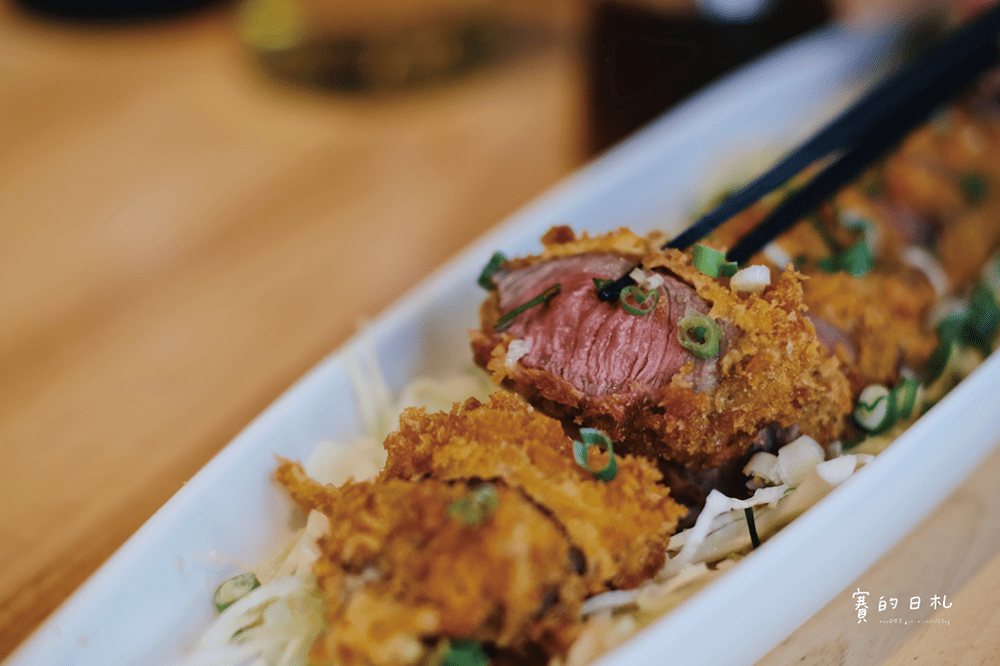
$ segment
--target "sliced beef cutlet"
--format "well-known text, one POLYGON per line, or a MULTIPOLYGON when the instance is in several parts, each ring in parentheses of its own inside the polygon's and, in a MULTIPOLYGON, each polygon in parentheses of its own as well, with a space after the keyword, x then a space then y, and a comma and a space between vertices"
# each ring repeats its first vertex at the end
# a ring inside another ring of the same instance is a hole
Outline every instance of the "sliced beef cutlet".
MULTIPOLYGON (((662 567, 669 539, 685 509, 672 500, 654 463, 641 458, 616 455, 617 473, 613 479, 602 481, 574 461, 573 444, 557 421, 541 414, 512 395, 500 392, 483 404, 472 398, 449 413, 428 414, 419 408, 405 411, 399 429, 386 440, 388 459, 381 476, 370 482, 349 482, 340 487, 322 485, 308 478, 299 464, 283 460, 276 475, 302 509, 320 511, 330 519, 331 533, 320 540, 321 557, 313 569, 326 598, 328 630, 314 647, 313 658, 341 663, 395 666, 418 663, 446 639, 474 640, 513 654, 563 654, 578 633, 580 605, 587 596, 604 590, 638 586, 662 567)), ((608 458, 591 446, 592 468, 601 468, 608 458)))
POLYGON ((725 279, 710 278, 693 267, 688 255, 674 250, 658 250, 664 239, 654 235, 644 239, 624 229, 600 237, 577 236, 566 227, 557 227, 544 236, 542 255, 508 261, 493 276, 493 289, 481 309, 481 328, 471 334, 475 362, 488 371, 496 382, 519 393, 540 410, 562 421, 570 432, 583 425, 605 431, 622 450, 695 468, 715 468, 744 454, 768 427, 797 428, 824 443, 840 435, 852 406, 843 360, 821 343, 803 301, 802 276, 787 269, 762 293, 737 293, 725 279), (633 315, 617 304, 599 301, 595 279, 615 279, 627 268, 641 262, 648 273, 662 276, 656 305, 649 314, 633 315), (706 315, 717 323, 722 333, 717 353, 702 359, 678 342, 678 324, 691 315, 706 315), (506 327, 497 323, 521 303, 558 284, 560 292, 541 304, 517 315, 506 327))

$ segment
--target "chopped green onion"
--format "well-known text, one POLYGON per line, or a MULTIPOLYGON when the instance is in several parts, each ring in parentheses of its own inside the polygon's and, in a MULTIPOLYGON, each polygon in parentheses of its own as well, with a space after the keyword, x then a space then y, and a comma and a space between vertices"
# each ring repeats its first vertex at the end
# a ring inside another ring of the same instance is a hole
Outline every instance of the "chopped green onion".
POLYGON ((561 292, 561 283, 556 283, 548 288, 538 296, 521 305, 514 308, 498 319, 494 326, 494 330, 501 331, 508 327, 513 321, 518 316, 529 309, 545 303, 561 292))
POLYGON ((607 482, 613 480, 617 473, 617 465, 611 441, 605 433, 592 428, 580 428, 581 441, 573 441, 574 457, 577 463, 589 472, 597 479, 607 482), (609 461, 605 467, 599 470, 592 470, 588 463, 589 447, 594 445, 609 452, 609 461))
POLYGON ((703 245, 698 244, 693 247, 692 254, 692 262, 695 268, 707 275, 714 278, 722 277, 729 278, 739 270, 737 262, 727 262, 723 252, 708 247, 703 245))
POLYGON ((824 257, 818 260, 817 265, 821 270, 827 273, 834 273, 839 271, 839 263, 836 257, 824 257))
POLYGON ((631 285, 623 289, 619 296, 619 301, 622 307, 626 312, 635 316, 642 316, 654 310, 658 302, 659 296, 658 290, 653 289, 644 294, 637 286, 631 285), (632 305, 626 300, 630 295, 638 306, 632 305))
POLYGON ((972 207, 980 205, 986 198, 988 194, 988 186, 986 181, 981 175, 974 173, 968 173, 961 176, 959 181, 959 185, 965 200, 966 204, 972 207))
POLYGON ((898 417, 902 419, 909 418, 912 414, 915 407, 919 394, 920 384, 916 379, 910 378, 904 378, 901 382, 894 387, 891 393, 896 402, 898 417))
POLYGON ((458 519, 470 526, 480 526, 494 514, 499 505, 499 498, 495 489, 492 484, 483 484, 470 491, 464 498, 451 503, 448 507, 448 515, 453 518, 458 519))
POLYGON ((615 280, 609 279, 593 278, 593 281, 598 292, 608 285, 612 284, 615 280))
POLYGON ((678 339, 681 345, 696 356, 703 359, 710 358, 718 353, 719 348, 722 337, 722 329, 715 320, 705 315, 699 313, 690 314, 679 322, 677 332, 678 339))
POLYGON ((869 385, 861 392, 852 415, 856 423, 863 429, 872 434, 879 434, 889 429, 896 423, 897 411, 897 399, 886 387, 879 385, 869 385))
POLYGON ((260 586, 260 582, 252 571, 236 576, 225 581, 217 588, 213 597, 213 601, 218 612, 220 613, 234 603, 254 589, 260 586))
POLYGON ((962 341, 979 349, 986 357, 992 350, 992 342, 1000 324, 1000 306, 991 290, 982 284, 977 284, 970 294, 968 313, 962 326, 959 336, 962 341))
POLYGON ((965 327, 970 314, 963 311, 944 318, 937 326, 937 332, 939 339, 939 345, 928 360, 924 367, 923 372, 925 384, 931 384, 941 376, 947 368, 951 360, 958 348, 958 344, 963 336, 965 327))
POLYGON ((719 251, 697 243, 693 248, 692 253, 692 262, 695 268, 709 277, 718 278, 720 274, 722 265, 726 263, 725 254, 719 251))
POLYGON ((506 261, 505 255, 499 252, 494 253, 489 261, 483 269, 478 279, 478 285, 487 290, 491 289, 493 285, 492 281, 493 277, 498 270, 502 262, 506 261))
POLYGON ((874 263, 874 258, 870 247, 866 241, 862 238, 840 255, 840 269, 855 277, 860 277, 865 275, 872 267, 874 263))
POLYGON ((744 509, 752 546, 755 549, 760 546, 760 540, 756 530, 755 524, 754 511, 752 506, 744 509))
POLYGON ((440 662, 440 666, 487 666, 490 662, 489 658, 486 654, 481 645, 473 641, 465 640, 451 640, 448 651, 444 654, 440 662))
POLYGON ((820 269, 829 273, 844 271, 855 277, 862 277, 874 266, 874 258, 871 249, 866 240, 861 239, 845 251, 837 255, 820 259, 817 264, 820 269))
POLYGON ((926 383, 931 384, 939 378, 945 371, 956 349, 957 345, 954 339, 947 340, 941 339, 939 345, 932 354, 925 365, 922 374, 926 383))

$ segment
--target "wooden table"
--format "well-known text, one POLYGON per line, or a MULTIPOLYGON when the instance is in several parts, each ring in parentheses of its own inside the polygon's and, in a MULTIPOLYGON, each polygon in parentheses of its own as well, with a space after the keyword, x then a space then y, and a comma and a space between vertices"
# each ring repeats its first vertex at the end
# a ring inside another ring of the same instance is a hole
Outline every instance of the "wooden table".
MULTIPOLYGON (((478 235, 583 161, 585 84, 579 55, 570 43, 475 73, 432 92, 372 100, 302 94, 273 83, 254 68, 225 13, 213 12, 170 24, 133 30, 86 29, 34 21, 0 5, 0 470, 0 657, 7 654, 220 448, 292 382, 396 296, 478 235), (363 289, 344 286, 383 270, 394 280, 370 280, 363 289)), ((881 591, 886 575, 924 595, 939 590, 953 600, 951 625, 856 629, 848 590, 762 663, 876 663, 895 652, 893 664, 933 654, 926 641, 950 641, 952 653, 983 660, 997 642, 965 651, 968 636, 997 634, 992 599, 1000 580, 1000 500, 995 492, 1000 462, 996 456, 919 530, 858 582, 881 591)))

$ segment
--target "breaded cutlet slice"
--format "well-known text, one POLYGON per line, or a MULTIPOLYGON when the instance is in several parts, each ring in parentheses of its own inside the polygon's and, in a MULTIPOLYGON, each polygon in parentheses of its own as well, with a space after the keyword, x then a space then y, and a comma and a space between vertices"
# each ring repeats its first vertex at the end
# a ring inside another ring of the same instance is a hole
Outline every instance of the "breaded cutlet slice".
MULTIPOLYGON (((408 409, 400 418, 400 428, 385 440, 389 460, 379 478, 382 482, 394 479, 418 480, 497 479, 522 492, 563 526, 570 541, 584 555, 584 570, 590 591, 634 587, 662 568, 669 539, 686 510, 670 497, 668 488, 659 483, 662 477, 654 463, 640 457, 616 455, 617 475, 612 481, 600 481, 574 461, 573 444, 558 421, 533 409, 511 394, 497 391, 485 404, 473 399, 447 413, 427 414, 421 409, 408 409)), ((602 468, 608 458, 591 446, 591 469, 602 468)))

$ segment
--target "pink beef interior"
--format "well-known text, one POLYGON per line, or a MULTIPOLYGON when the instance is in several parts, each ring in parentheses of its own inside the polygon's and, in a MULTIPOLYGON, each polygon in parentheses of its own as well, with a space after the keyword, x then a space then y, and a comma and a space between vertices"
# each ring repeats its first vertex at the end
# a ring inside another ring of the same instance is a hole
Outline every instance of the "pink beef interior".
POLYGON ((709 308, 690 286, 668 276, 660 289, 660 308, 665 310, 665 317, 657 313, 640 316, 629 314, 616 303, 601 302, 597 296, 593 278, 615 279, 633 266, 628 260, 608 254, 590 254, 557 259, 498 274, 495 279, 499 290, 501 311, 506 312, 533 298, 555 283, 561 283, 561 292, 546 304, 529 310, 516 318, 507 332, 530 343, 530 351, 519 360, 524 367, 541 369, 561 378, 582 392, 593 395, 659 388, 667 384, 680 367, 691 360, 695 362, 693 381, 697 390, 707 390, 714 382, 715 358, 702 361, 680 346, 676 333, 677 325, 690 307, 705 314, 709 308))

